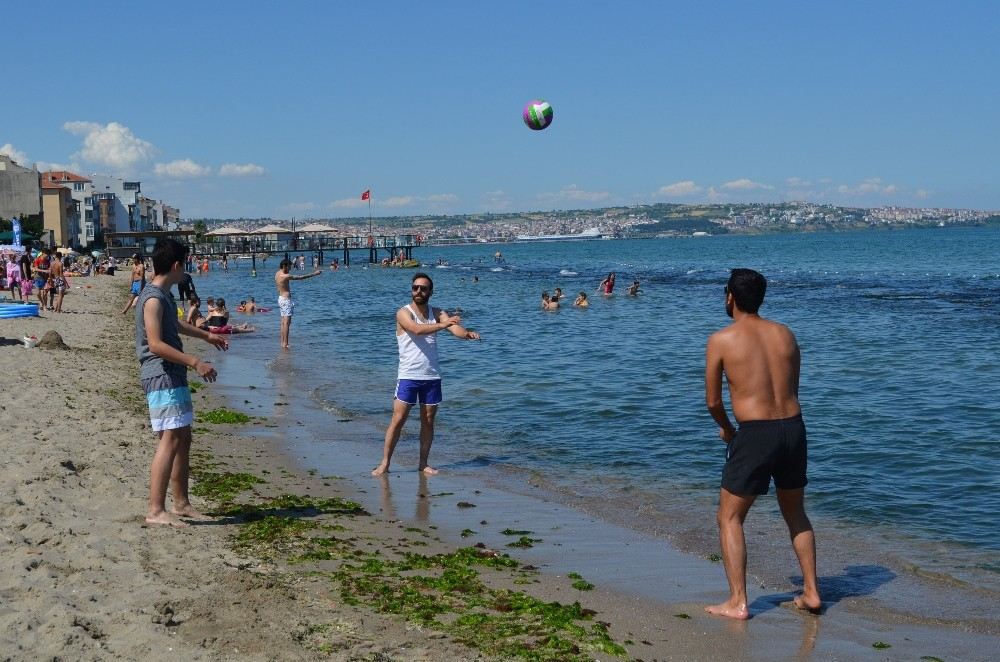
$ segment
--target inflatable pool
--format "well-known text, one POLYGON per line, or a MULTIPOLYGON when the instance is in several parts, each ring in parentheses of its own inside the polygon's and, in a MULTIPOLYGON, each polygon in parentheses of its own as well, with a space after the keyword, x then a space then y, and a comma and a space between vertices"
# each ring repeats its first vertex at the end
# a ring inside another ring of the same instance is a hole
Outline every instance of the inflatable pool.
POLYGON ((38 304, 4 303, 0 303, 0 319, 9 319, 27 317, 36 317, 40 314, 38 304))

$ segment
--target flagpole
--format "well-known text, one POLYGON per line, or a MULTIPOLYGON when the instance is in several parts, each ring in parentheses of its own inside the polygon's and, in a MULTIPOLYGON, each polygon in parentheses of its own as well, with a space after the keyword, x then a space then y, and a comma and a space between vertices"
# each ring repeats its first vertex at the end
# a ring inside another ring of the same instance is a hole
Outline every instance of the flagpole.
POLYGON ((372 227, 371 204, 371 198, 370 189, 368 189, 368 200, 369 222, 369 236, 373 235, 372 234, 372 227))

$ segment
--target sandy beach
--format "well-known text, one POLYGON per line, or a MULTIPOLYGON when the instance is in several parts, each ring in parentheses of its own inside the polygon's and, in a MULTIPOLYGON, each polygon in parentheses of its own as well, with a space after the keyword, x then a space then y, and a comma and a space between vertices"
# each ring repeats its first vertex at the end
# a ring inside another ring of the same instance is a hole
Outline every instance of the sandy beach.
MULTIPOLYGON (((369 459, 343 458, 352 478, 320 474, 299 463, 293 449, 315 434, 286 407, 294 388, 259 377, 250 389, 234 355, 219 363, 241 376, 196 390, 194 504, 217 515, 214 521, 179 530, 143 524, 154 438, 148 426, 133 347, 133 318, 118 315, 125 297, 126 277, 75 278, 62 314, 1 322, 0 352, 7 370, 1 411, 6 462, 0 490, 4 534, 0 540, 0 634, 5 659, 128 660, 378 660, 577 659, 706 660, 729 659, 989 659, 999 639, 953 624, 914 623, 864 617, 835 601, 820 618, 798 613, 781 600, 747 623, 731 623, 702 614, 700 606, 723 595, 724 578, 719 564, 684 554, 535 499, 437 476, 428 481, 402 467, 387 480, 372 480, 360 489, 358 468, 369 459), (674 585, 640 592, 644 566, 676 567, 674 585), (23 348, 21 337, 57 330, 69 349, 23 348), (600 580, 571 574, 563 559, 584 555, 602 568, 600 580), (551 543, 541 552, 530 546, 535 535, 551 543), (232 411, 248 416, 225 422, 232 411)), ((347 424, 326 434, 357 440, 373 433, 347 424)))

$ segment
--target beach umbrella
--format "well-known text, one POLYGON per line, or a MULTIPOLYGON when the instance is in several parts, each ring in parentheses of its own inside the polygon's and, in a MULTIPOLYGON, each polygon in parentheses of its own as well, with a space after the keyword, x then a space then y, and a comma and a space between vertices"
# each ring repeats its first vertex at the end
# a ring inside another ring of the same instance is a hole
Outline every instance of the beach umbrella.
POLYGON ((266 225, 257 229, 253 230, 252 234, 278 234, 291 233, 291 230, 277 225, 271 224, 273 225, 266 225))

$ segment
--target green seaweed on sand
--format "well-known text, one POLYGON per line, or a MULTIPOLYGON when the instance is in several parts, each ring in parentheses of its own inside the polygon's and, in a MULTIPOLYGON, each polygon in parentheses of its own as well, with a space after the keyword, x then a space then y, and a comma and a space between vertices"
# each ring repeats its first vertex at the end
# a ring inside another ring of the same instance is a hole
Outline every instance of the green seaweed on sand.
POLYGON ((477 532, 473 530, 467 528, 462 530, 460 534, 462 538, 466 538, 476 534, 477 532))
POLYGON ((223 408, 219 408, 203 412, 197 415, 196 420, 201 423, 222 424, 240 424, 249 422, 252 418, 245 414, 223 408))
POLYGON ((315 521, 292 517, 276 516, 270 515, 268 516, 242 525, 236 536, 237 545, 243 547, 254 545, 273 545, 277 543, 286 543, 306 531, 317 527, 318 525, 315 521))
POLYGON ((200 389, 204 387, 204 383, 195 381, 189 381, 188 386, 191 393, 197 393, 200 389))
POLYGON ((588 591, 593 589, 594 585, 582 579, 577 579, 572 583, 572 587, 578 590, 583 591, 588 591))
POLYGON ((533 534, 535 532, 528 530, 516 530, 509 528, 507 528, 501 531, 501 535, 510 536, 525 536, 533 534))
POLYGON ((250 489, 255 485, 266 482, 256 476, 246 473, 232 473, 228 472, 218 473, 200 469, 192 469, 191 473, 194 483, 191 489, 191 493, 197 496, 211 499, 219 503, 230 503, 237 495, 250 489))
POLYGON ((717 563, 721 562, 722 559, 720 555, 716 553, 711 553, 713 554, 710 554, 706 557, 710 562, 717 563))
POLYGON ((335 497, 329 498, 319 498, 287 494, 264 500, 255 504, 225 504, 216 512, 220 514, 254 520, 281 513, 294 514, 298 516, 327 514, 342 515, 367 515, 368 513, 356 502, 335 497))
POLYGON ((928 655, 924 655, 919 658, 920 660, 928 662, 944 662, 942 659, 937 657, 928 655))
POLYGON ((507 544, 507 547, 514 548, 529 548, 533 547, 535 543, 542 542, 542 539, 525 536, 521 536, 518 540, 507 544))
POLYGON ((887 643, 880 641, 872 643, 872 647, 878 650, 884 650, 892 647, 887 643))
POLYGON ((688 614, 683 612, 681 613, 674 614, 674 617, 681 619, 691 619, 691 616, 688 614))

